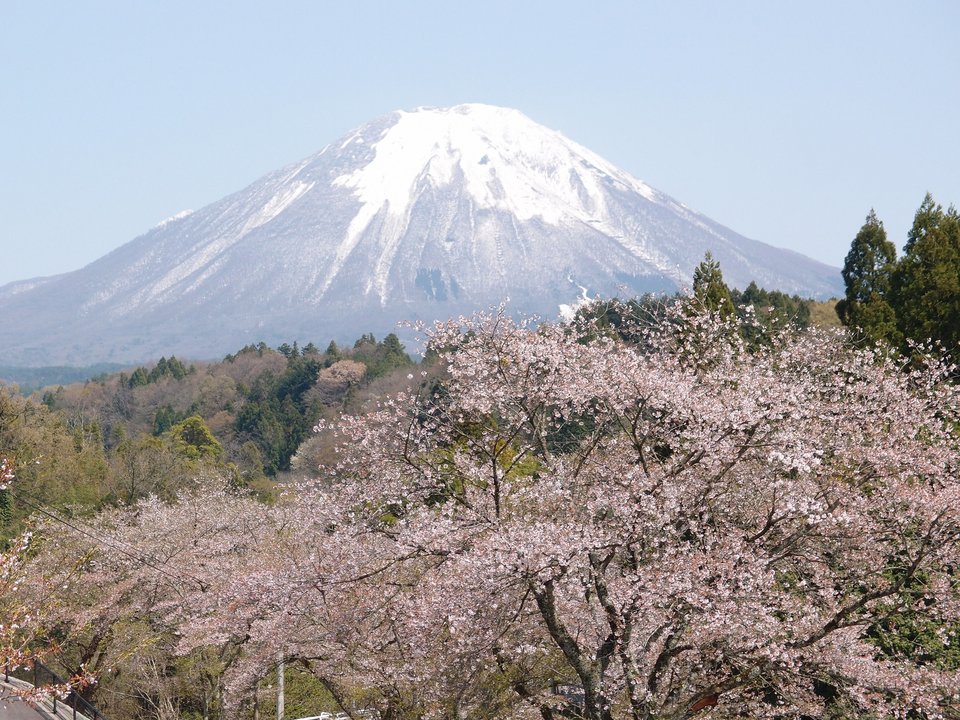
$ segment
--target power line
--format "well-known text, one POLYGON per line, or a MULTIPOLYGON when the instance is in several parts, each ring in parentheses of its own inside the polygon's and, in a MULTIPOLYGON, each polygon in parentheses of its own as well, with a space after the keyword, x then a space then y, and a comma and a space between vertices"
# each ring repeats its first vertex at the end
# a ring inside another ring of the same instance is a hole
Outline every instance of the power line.
POLYGON ((133 546, 121 540, 101 537, 91 530, 85 529, 58 516, 38 503, 43 501, 20 488, 9 488, 8 492, 12 490, 15 499, 47 517, 99 543, 110 547, 131 559, 153 569, 179 585, 186 580, 196 583, 202 591, 206 591, 208 585, 193 575, 178 575, 168 571, 148 557, 143 555, 133 546), (32 502, 21 496, 27 494, 37 502, 32 502))

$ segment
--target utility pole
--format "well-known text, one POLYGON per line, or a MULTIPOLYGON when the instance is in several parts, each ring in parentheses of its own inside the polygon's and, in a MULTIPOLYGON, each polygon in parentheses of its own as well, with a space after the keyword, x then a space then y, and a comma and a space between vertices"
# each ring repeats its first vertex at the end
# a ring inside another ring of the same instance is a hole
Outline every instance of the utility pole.
POLYGON ((277 679, 277 720, 284 720, 284 662, 281 654, 278 654, 277 679))

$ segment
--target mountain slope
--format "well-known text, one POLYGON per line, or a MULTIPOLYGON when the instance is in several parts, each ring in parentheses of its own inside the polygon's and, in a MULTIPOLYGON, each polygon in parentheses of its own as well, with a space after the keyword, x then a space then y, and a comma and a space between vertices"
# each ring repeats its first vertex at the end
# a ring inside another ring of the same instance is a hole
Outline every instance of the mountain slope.
POLYGON ((839 292, 838 271, 797 254, 747 239, 680 204, 556 132, 536 124, 517 111, 481 105, 393 113, 356 130, 311 157, 266 176, 241 191, 195 212, 174 217, 84 268, 61 276, 0 287, 0 315, 7 319, 8 365, 140 360, 171 353, 191 357, 213 357, 254 341, 350 339, 365 331, 390 332, 398 320, 430 320, 487 307, 509 296, 511 309, 550 317, 585 294, 608 295, 673 289, 690 283, 689 275, 708 249, 720 262, 729 283, 743 287, 752 280, 765 287, 821 297, 839 292))

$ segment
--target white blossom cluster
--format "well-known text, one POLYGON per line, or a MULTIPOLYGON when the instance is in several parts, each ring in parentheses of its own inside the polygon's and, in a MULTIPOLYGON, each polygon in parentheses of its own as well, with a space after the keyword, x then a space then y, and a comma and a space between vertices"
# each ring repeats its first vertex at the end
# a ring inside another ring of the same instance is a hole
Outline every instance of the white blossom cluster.
POLYGON ((237 651, 227 673, 227 695, 239 703, 278 656, 299 660, 338 692, 361 694, 382 711, 428 718, 486 716, 532 719, 580 702, 585 718, 716 718, 821 716, 829 709, 897 716, 920 711, 933 718, 948 711, 960 679, 956 672, 877 652, 870 629, 894 608, 947 627, 960 621, 960 603, 954 573, 960 559, 959 398, 941 363, 901 367, 883 354, 853 349, 840 334, 783 332, 762 348, 746 347, 734 321, 683 312, 616 334, 603 324, 529 327, 498 313, 437 326, 429 339, 445 360, 443 369, 362 415, 320 425, 337 443, 336 461, 311 482, 269 507, 222 489, 201 491, 172 505, 157 500, 101 518, 115 545, 103 544, 91 569, 108 595, 79 619, 104 627, 130 608, 161 615, 179 633, 181 650, 227 643, 237 651), (557 684, 577 688, 577 699, 554 691, 557 684), (138 548, 135 560, 115 548, 138 548))

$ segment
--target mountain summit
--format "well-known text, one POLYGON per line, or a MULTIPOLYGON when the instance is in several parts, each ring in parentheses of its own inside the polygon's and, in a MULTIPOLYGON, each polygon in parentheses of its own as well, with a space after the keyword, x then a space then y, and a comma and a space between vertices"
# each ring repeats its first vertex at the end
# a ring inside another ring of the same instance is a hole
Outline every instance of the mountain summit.
POLYGON ((555 131, 540 126, 516 110, 471 104, 392 113, 352 132, 311 157, 266 176, 241 191, 197 211, 175 216, 81 270, 50 278, 12 283, 0 288, 0 315, 6 319, 7 363, 29 365, 143 360, 169 353, 190 357, 215 357, 255 341, 352 339, 364 332, 389 333, 399 320, 432 320, 487 307, 510 297, 510 309, 550 317, 584 297, 676 289, 690 283, 690 272, 710 249, 730 284, 743 287, 753 279, 761 286, 814 296, 833 295, 841 289, 837 270, 797 254, 745 238, 680 204, 555 131))

